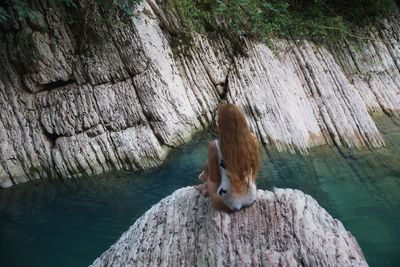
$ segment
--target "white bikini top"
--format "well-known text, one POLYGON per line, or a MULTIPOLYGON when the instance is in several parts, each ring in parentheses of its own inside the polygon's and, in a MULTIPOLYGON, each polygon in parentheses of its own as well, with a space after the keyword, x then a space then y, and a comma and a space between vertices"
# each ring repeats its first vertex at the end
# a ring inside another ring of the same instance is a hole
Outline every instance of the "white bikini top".
POLYGON ((233 211, 239 210, 244 207, 252 205, 255 202, 257 193, 256 185, 254 183, 251 178, 251 175, 247 177, 250 186, 246 195, 236 195, 231 188, 230 178, 229 178, 228 174, 219 145, 219 141, 215 139, 215 144, 217 149, 218 155, 218 164, 221 176, 221 183, 217 190, 217 192, 227 207, 228 207, 233 211))

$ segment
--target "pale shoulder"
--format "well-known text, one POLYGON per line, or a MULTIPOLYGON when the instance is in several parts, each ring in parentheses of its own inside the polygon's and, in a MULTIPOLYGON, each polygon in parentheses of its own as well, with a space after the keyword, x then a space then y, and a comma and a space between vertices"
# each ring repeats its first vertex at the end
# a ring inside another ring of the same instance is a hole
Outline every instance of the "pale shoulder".
POLYGON ((208 165, 210 173, 210 180, 214 182, 218 185, 220 184, 220 178, 218 164, 218 154, 217 149, 215 144, 215 140, 210 142, 209 141, 208 150, 208 165))
POLYGON ((211 154, 216 154, 216 140, 213 140, 209 142, 208 147, 208 153, 211 154))
POLYGON ((216 139, 209 141, 208 145, 209 149, 211 147, 215 147, 216 139))

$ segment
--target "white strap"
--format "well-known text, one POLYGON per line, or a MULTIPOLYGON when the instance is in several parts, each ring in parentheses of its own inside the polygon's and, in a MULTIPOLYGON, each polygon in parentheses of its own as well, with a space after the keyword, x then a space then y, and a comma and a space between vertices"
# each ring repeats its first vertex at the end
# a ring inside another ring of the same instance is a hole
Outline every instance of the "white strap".
POLYGON ((219 163, 222 159, 223 161, 222 153, 219 146, 219 140, 217 139, 216 138, 215 143, 217 150, 219 162, 218 160, 219 163))

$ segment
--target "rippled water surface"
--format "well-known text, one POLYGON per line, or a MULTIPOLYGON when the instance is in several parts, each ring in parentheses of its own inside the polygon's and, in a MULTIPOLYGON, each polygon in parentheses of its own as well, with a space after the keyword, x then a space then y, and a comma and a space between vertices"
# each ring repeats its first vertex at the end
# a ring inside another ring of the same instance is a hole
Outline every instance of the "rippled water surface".
MULTIPOLYGON (((211 137, 203 136, 171 154, 163 166, 156 169, 133 173, 119 172, 93 177, 74 180, 45 182, 39 181, 21 185, 5 191, 0 191, 0 244, 1 266, 85 266, 89 264, 119 238, 137 218, 162 198, 170 194, 178 188, 197 183, 196 177, 206 156, 207 141, 211 137)), ((286 187, 299 189, 313 196, 333 216, 341 220, 346 228, 353 233, 361 246, 368 261, 371 266, 400 266, 400 122, 381 116, 376 121, 385 138, 386 148, 358 151, 325 147, 312 149, 306 156, 268 151, 262 153, 262 167, 258 182, 259 188, 286 187)))

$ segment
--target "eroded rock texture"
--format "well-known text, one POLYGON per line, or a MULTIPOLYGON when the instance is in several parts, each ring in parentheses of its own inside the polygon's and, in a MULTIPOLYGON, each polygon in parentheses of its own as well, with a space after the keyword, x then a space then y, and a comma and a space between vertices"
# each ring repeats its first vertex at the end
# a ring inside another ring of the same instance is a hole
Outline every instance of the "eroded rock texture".
POLYGON ((215 211, 211 206, 211 202, 200 195, 195 189, 188 187, 176 191, 170 196, 162 200, 137 220, 133 226, 112 246, 95 261, 92 266, 98 267, 103 266, 368 266, 361 250, 355 239, 343 226, 341 222, 333 218, 311 197, 297 190, 285 189, 276 189, 272 192, 259 190, 257 199, 254 205, 231 215, 215 211))
POLYGON ((213 118, 212 111, 222 99, 238 104, 245 112, 253 129, 264 144, 271 144, 281 149, 306 151, 308 147, 327 143, 355 147, 377 147, 385 144, 369 113, 379 111, 398 117, 400 106, 400 31, 399 16, 384 20, 380 26, 367 29, 371 37, 362 45, 347 43, 320 48, 309 42, 299 45, 289 40, 276 40, 273 50, 262 44, 242 40, 246 56, 236 54, 223 36, 211 40, 201 35, 193 34, 193 40, 188 46, 178 37, 182 28, 173 10, 164 9, 162 1, 146 0, 137 9, 138 15, 130 21, 123 21, 94 6, 94 21, 87 30, 87 37, 84 42, 77 26, 66 23, 65 10, 45 1, 37 1, 38 21, 9 25, 0 34, 0 188, 38 178, 78 177, 118 169, 139 169, 161 164, 170 149, 191 139, 192 134, 208 127, 213 118))

